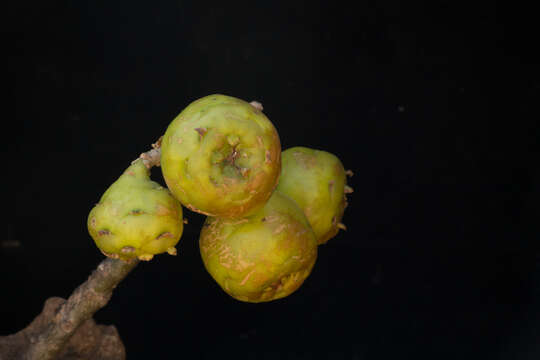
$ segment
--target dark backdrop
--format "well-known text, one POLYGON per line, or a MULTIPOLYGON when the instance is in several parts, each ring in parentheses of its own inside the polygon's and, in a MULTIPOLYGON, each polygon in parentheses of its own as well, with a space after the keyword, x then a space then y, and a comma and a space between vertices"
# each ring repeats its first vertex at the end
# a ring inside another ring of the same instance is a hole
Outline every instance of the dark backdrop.
MULTIPOLYGON (((116 325, 127 347, 128 359, 225 358, 319 358, 340 359, 445 358, 537 359, 540 354, 540 258, 538 254, 540 182, 537 121, 539 88, 533 11, 522 7, 459 5, 452 1, 431 2, 427 6, 395 1, 330 2, 260 1, 229 2, 170 1, 139 2, 28 1, 9 5, 4 12, 5 50, 8 95, 4 110, 4 234, 0 251, 1 336, 26 327, 48 296, 68 296, 103 258, 86 231, 86 215, 106 189, 140 153, 161 135, 170 121, 191 101, 218 92, 261 103, 278 130, 284 148, 300 145, 334 152, 355 175, 349 182, 355 190, 343 220, 349 229, 319 248, 319 258, 312 274, 297 292, 283 300, 262 304, 241 303, 228 297, 205 272, 198 251, 198 233, 204 217, 185 210, 188 222, 176 257, 161 256, 139 265, 117 289, 110 303, 94 317, 101 323, 116 325)), ((153 179, 162 182, 159 169, 153 169, 153 179)))

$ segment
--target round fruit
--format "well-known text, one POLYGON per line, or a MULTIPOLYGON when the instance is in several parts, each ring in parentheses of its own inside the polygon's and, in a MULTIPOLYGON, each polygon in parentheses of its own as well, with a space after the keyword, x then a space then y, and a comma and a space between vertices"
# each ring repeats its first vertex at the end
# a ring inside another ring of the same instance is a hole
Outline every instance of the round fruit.
POLYGON ((345 228, 341 221, 347 202, 345 194, 353 191, 346 184, 346 172, 340 160, 334 155, 325 151, 316 150, 304 147, 293 147, 282 152, 282 170, 277 189, 294 200, 304 212, 315 234, 319 244, 325 243, 337 234, 340 228, 345 228))
POLYGON ((129 260, 137 257, 142 260, 151 260, 153 255, 166 252, 172 255, 176 254, 175 246, 178 242, 183 232, 182 209, 180 204, 167 189, 150 180, 149 171, 139 158, 106 190, 100 201, 90 212, 87 223, 89 232, 98 247, 106 256, 125 260, 129 260))
POLYGON ((248 218, 239 220, 208 217, 202 229, 199 243, 201 255, 206 269, 224 291, 234 298, 245 302, 263 302, 282 298, 297 290, 310 273, 317 258, 317 245, 314 234, 301 209, 289 198, 276 191, 261 210, 248 218))
POLYGON ((169 188, 177 199, 184 205, 194 211, 213 216, 236 218, 246 216, 261 208, 271 195, 277 183, 280 171, 280 141, 276 129, 259 108, 239 99, 223 95, 210 95, 195 101, 186 107, 170 124, 162 140, 161 149, 161 165, 164 178, 169 188))

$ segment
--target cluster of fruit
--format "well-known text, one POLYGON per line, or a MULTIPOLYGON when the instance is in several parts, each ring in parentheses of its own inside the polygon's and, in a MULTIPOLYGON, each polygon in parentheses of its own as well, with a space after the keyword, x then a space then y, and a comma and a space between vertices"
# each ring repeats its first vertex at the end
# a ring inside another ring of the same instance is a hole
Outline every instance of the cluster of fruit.
POLYGON ((161 167, 168 189, 150 180, 149 171, 141 159, 136 160, 104 194, 99 202, 91 211, 88 218, 88 229, 99 249, 107 256, 128 261, 135 258, 150 260, 156 254, 167 252, 174 255, 183 230, 182 205, 193 211, 207 215, 199 240, 200 252, 206 269, 225 292, 238 300, 252 302, 268 301, 288 296, 300 286, 310 273, 316 261, 318 245, 326 242, 344 228, 341 219, 347 203, 346 194, 353 191, 346 183, 347 172, 338 158, 327 152, 301 147, 294 147, 282 152, 278 132, 262 111, 262 105, 223 95, 212 95, 194 101, 172 121, 161 141, 161 167))

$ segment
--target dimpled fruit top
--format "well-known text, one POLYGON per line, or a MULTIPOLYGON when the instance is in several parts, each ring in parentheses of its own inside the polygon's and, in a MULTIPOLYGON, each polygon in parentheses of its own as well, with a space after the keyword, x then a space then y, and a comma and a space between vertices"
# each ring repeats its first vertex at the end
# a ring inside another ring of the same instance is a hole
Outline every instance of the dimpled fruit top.
POLYGON ((291 199, 275 191, 265 206, 254 215, 240 220, 208 217, 202 229, 199 242, 201 255, 206 269, 227 294, 239 300, 249 302, 264 302, 286 297, 299 288, 310 273, 317 259, 317 244, 315 236, 302 211, 291 199))
POLYGON ((236 218, 248 215, 261 208, 271 195, 277 183, 281 166, 281 152, 279 136, 273 125, 261 111, 243 100, 223 95, 210 95, 195 101, 186 107, 170 124, 162 140, 161 149, 161 163, 164 179, 175 197, 184 205, 194 211, 213 216, 236 218))

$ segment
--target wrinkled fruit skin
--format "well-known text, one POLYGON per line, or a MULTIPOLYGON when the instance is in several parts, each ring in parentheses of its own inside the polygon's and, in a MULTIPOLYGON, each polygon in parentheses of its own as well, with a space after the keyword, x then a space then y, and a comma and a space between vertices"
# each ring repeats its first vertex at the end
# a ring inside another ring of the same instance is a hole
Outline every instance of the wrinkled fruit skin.
POLYGON ((224 95, 211 95, 197 100, 184 109, 170 124, 162 140, 161 147, 161 165, 164 178, 173 195, 184 205, 194 211, 208 215, 231 218, 237 218, 246 216, 261 208, 271 195, 277 184, 281 165, 281 147, 278 134, 273 125, 263 113, 245 101, 224 95))
POLYGON ((170 192, 149 178, 149 171, 144 165, 141 160, 137 160, 111 185, 103 195, 100 201, 90 212, 87 223, 89 232, 99 249, 107 256, 124 260, 129 260, 137 257, 142 260, 150 260, 156 254, 167 252, 172 255, 177 254, 174 246, 178 243, 183 231, 182 208, 179 202, 172 196, 170 192))
POLYGON ((346 173, 340 160, 333 154, 323 151, 302 147, 293 147, 282 152, 282 171, 277 190, 293 199, 303 210, 314 231, 319 244, 325 243, 337 234, 340 227, 344 227, 340 222, 343 216, 344 210, 347 205, 346 193, 346 173))
POLYGON ((289 198, 276 191, 262 210, 247 218, 239 220, 208 217, 202 229, 199 242, 201 255, 206 269, 224 291, 237 300, 248 302, 264 302, 286 297, 299 288, 310 273, 317 259, 317 243, 313 232, 300 208, 289 198))

